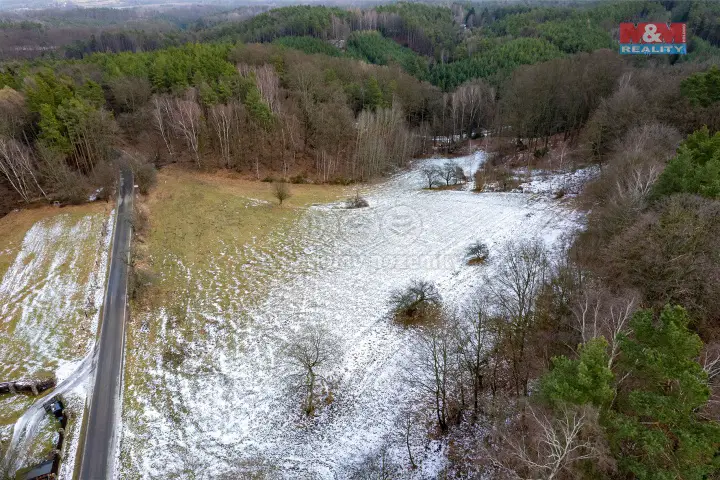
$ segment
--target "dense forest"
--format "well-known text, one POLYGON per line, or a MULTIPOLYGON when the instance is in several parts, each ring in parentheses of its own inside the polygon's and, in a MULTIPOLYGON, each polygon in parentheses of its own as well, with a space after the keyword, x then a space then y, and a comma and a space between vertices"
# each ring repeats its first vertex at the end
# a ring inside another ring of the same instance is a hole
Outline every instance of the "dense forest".
MULTIPOLYGON (((369 178, 399 164, 399 159, 428 151, 428 138, 473 136, 505 124, 520 138, 546 138, 559 132, 577 136, 600 101, 610 94, 620 70, 631 66, 644 73, 653 67, 669 71, 660 78, 692 73, 718 51, 717 31, 711 27, 720 14, 715 2, 649 2, 585 4, 580 7, 481 4, 444 6, 398 3, 364 10, 300 6, 282 8, 241 19, 263 9, 215 13, 194 18, 189 11, 154 12, 102 9, 38 12, 31 18, 8 17, 2 24, 3 30, 28 32, 88 26, 121 28, 74 41, 31 62, 7 61, 0 68, 3 143, 6 159, 23 158, 22 178, 6 179, 20 197, 80 201, 86 192, 102 186, 104 165, 131 147, 139 151, 133 156, 157 163, 191 160, 201 168, 225 167, 254 172, 256 177, 293 174, 343 182, 369 178), (634 59, 623 62, 605 49, 614 47, 618 21, 647 19, 687 20, 690 27, 690 54, 683 58, 634 59), (358 140, 384 128, 402 140, 371 147, 358 140), (538 69, 518 68, 532 63, 541 65, 538 69), (151 22, 155 27, 147 28, 136 22, 151 22)), ((683 132, 713 121, 706 98, 696 108, 682 101, 675 122, 683 132)))
MULTIPOLYGON (((560 252, 548 252, 536 244, 518 244, 503 253, 502 288, 489 289, 460 323, 439 312, 431 295, 422 295, 409 314, 402 304, 420 288, 398 297, 397 315, 425 315, 441 325, 426 337, 433 355, 434 434, 450 437, 452 472, 463 478, 490 472, 502 478, 712 478, 719 473, 720 426, 716 422, 720 349, 720 257, 720 4, 710 1, 662 1, 546 5, 457 3, 447 6, 400 3, 365 10, 301 6, 276 9, 239 21, 223 13, 161 31, 117 31, 78 40, 32 60, 7 60, 0 68, 0 169, 10 205, 45 201, 84 202, 93 191, 106 198, 112 193, 118 164, 135 167, 143 190, 151 187, 155 168, 171 162, 202 170, 231 169, 256 179, 347 183, 370 180, 407 165, 411 158, 439 150, 449 154, 469 139, 491 140, 491 159, 477 175, 479 182, 508 170, 520 157, 526 166, 544 161, 556 144, 573 151, 568 164, 597 165, 601 173, 577 200, 588 210, 587 227, 560 252), (688 56, 623 58, 616 52, 619 21, 685 21, 689 23, 688 56)), ((41 28, 8 21, 1 29, 41 28)), ((115 12, 98 12, 109 23, 115 12)))

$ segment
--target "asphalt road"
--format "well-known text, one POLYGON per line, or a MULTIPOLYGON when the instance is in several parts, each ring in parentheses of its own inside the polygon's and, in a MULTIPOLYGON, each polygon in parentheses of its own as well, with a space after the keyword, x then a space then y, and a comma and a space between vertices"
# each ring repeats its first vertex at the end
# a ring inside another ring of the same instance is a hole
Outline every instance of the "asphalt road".
POLYGON ((131 238, 131 226, 134 180, 131 170, 121 171, 115 226, 112 243, 112 253, 103 310, 101 328, 94 379, 79 476, 79 480, 98 480, 109 479, 113 477, 117 437, 119 433, 116 429, 121 411, 121 402, 124 342, 125 335, 127 288, 129 253, 131 238))

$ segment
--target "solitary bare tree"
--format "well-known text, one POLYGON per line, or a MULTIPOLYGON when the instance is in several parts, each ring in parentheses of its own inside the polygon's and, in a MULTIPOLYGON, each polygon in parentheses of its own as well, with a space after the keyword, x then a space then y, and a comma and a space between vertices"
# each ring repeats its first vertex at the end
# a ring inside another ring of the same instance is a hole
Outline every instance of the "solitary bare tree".
POLYGON ((423 330, 420 336, 414 372, 411 378, 411 382, 423 395, 428 397, 433 404, 438 426, 442 432, 447 431, 453 411, 451 410, 458 373, 457 354, 458 350, 455 337, 452 333, 452 324, 444 317, 437 325, 423 330))
POLYGON ((325 328, 318 326, 313 326, 298 336, 287 346, 285 351, 289 364, 292 369, 289 379, 293 388, 302 393, 303 401, 303 411, 308 416, 312 416, 316 410, 319 396, 324 392, 329 393, 330 384, 326 375, 332 367, 337 359, 338 350, 337 339, 325 328))
POLYGON ((282 205, 283 201, 291 197, 291 193, 289 189, 288 184, 284 182, 275 182, 273 185, 273 194, 276 199, 278 199, 280 205, 282 205))
POLYGON ((421 172, 425 178, 425 180, 427 183, 427 188, 431 189, 437 183, 438 179, 441 175, 441 170, 436 166, 432 165, 428 165, 421 168, 421 172))
POLYGON ((447 186, 453 181, 456 185, 458 181, 457 173, 458 165, 455 161, 450 161, 445 163, 440 171, 441 175, 447 186))
POLYGON ((442 299, 435 284, 431 282, 422 280, 413 279, 407 287, 400 289, 394 291, 389 298, 388 303, 394 316, 399 319, 412 319, 416 317, 421 317, 434 312, 441 306, 442 299))

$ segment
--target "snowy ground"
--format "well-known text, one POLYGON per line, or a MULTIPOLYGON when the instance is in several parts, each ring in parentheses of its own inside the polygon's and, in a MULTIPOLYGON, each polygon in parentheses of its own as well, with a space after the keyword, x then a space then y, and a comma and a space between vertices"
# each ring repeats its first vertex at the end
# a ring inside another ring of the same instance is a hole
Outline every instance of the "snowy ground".
POLYGON ((531 172, 530 179, 520 184, 518 188, 521 192, 526 193, 554 195, 575 195, 579 194, 585 184, 598 176, 600 172, 599 167, 595 166, 591 166, 568 172, 536 171, 531 172))
MULTIPOLYGON (((16 380, 41 375, 54 374, 59 384, 72 387, 63 390, 76 418, 81 418, 84 406, 85 385, 72 379, 76 369, 92 350, 103 295, 108 251, 112 227, 108 213, 89 214, 57 214, 37 222, 27 231, 15 259, 0 282, 0 380, 16 380)), ((38 447, 37 431, 57 429, 48 425, 41 408, 30 407, 35 399, 19 395, 4 395, 0 400, 0 407, 7 423, 0 430, 4 457, 0 465, 0 474, 37 462, 50 452, 38 447)), ((80 422, 71 422, 67 453, 72 451, 80 422)))
MULTIPOLYGON (((479 239, 489 246, 492 258, 506 240, 539 236, 551 245, 563 234, 580 226, 581 215, 547 196, 512 193, 473 193, 470 185, 464 190, 425 191, 419 163, 412 169, 366 191, 369 208, 345 210, 338 204, 313 206, 281 241, 290 254, 286 262, 275 260, 283 274, 273 275, 263 269, 265 254, 245 245, 229 251, 218 263, 233 265, 237 256, 260 258, 255 263, 245 262, 239 273, 263 285, 263 295, 255 301, 245 301, 253 292, 235 291, 236 301, 229 307, 221 307, 223 295, 234 285, 210 285, 199 280, 191 287, 194 297, 182 306, 182 315, 204 326, 193 342, 176 328, 177 307, 147 311, 139 324, 160 323, 158 335, 143 346, 151 358, 146 388, 129 387, 125 394, 126 407, 121 448, 121 478, 247 478, 251 476, 285 478, 347 478, 360 462, 385 450, 410 478, 434 478, 444 465, 444 447, 418 430, 411 443, 419 469, 412 471, 396 423, 405 408, 419 400, 406 380, 415 340, 413 329, 404 329, 388 319, 386 303, 391 292, 415 278, 434 281, 448 304, 458 305, 468 300, 494 265, 468 266, 462 257, 468 244, 479 239), (334 400, 314 423, 303 422, 298 401, 286 389, 288 367, 281 350, 293 337, 314 324, 324 325, 338 338, 340 362, 330 375, 335 383, 334 400), (181 344, 183 353, 179 358, 160 347, 167 344, 181 344)), ((483 159, 482 153, 456 159, 470 178, 483 159)), ((188 282, 204 275, 187 266, 188 282)), ((445 159, 425 160, 442 164, 445 159)))

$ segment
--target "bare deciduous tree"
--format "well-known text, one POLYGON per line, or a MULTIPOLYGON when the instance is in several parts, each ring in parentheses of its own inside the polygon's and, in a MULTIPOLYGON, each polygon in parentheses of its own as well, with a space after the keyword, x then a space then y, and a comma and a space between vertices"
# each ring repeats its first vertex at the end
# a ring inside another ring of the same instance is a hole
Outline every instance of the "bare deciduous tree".
POLYGON ((457 185, 458 180, 457 173, 458 165, 455 161, 450 161, 444 163, 441 170, 442 177, 445 182, 448 187, 452 181, 457 185))
POLYGON ((278 200, 280 205, 282 205, 283 201, 291 197, 291 193, 287 183, 283 182, 275 182, 273 185, 273 193, 274 197, 278 200))
POLYGON ((405 411, 396 421, 396 426, 401 430, 402 440, 406 447, 411 466, 413 469, 417 468, 414 458, 412 448, 412 433, 414 429, 419 423, 419 419, 417 415, 410 411, 405 411))
POLYGON ((433 165, 427 165, 422 167, 420 171, 425 178, 427 184, 427 188, 431 189, 437 183, 438 179, 441 175, 441 170, 437 166, 433 165))
POLYGON ((330 383, 326 376, 337 360, 338 350, 337 339, 326 329, 320 326, 314 326, 299 335, 286 347, 285 352, 288 362, 293 371, 289 378, 293 388, 302 393, 303 399, 302 403, 304 413, 308 416, 312 416, 318 407, 318 397, 324 392, 329 393, 330 383))
POLYGON ((629 329, 629 321, 637 306, 638 300, 636 296, 630 293, 619 296, 600 289, 585 289, 580 295, 576 302, 573 312, 576 322, 575 327, 580 334, 583 344, 592 339, 602 336, 609 342, 609 355, 608 368, 612 368, 613 363, 619 352, 619 335, 629 329))
POLYGON ((392 312, 396 316, 402 316, 410 318, 427 313, 427 309, 440 307, 442 299, 435 285, 431 282, 416 279, 411 281, 408 287, 394 291, 391 295, 388 302, 392 312))
POLYGON ((365 457, 353 470, 348 477, 352 480, 390 480, 398 478, 402 471, 399 465, 393 462, 391 455, 389 454, 387 445, 384 445, 376 452, 365 457))
POLYGON ((720 344, 712 343, 705 346, 700 358, 700 363, 708 376, 708 381, 714 384, 717 380, 720 373, 720 344))
POLYGON ((218 104, 210 107, 210 122, 217 138, 221 156, 224 168, 230 168, 231 164, 231 146, 232 124, 234 116, 233 107, 229 105, 218 104))
POLYGON ((533 479, 540 478, 552 480, 569 471, 574 464, 581 460, 598 459, 604 454, 598 443, 598 437, 602 438, 597 431, 597 410, 589 406, 579 408, 565 408, 556 417, 546 415, 530 407, 530 434, 523 433, 518 440, 515 435, 505 435, 504 439, 509 447, 515 462, 500 462, 501 467, 515 479, 533 479))
POLYGON ((374 111, 364 110, 360 113, 357 122, 357 129, 355 163, 352 170, 352 175, 365 179, 373 177, 389 168, 406 165, 409 159, 421 146, 419 141, 406 127, 404 113, 396 103, 392 108, 378 108, 374 111))
POLYGON ((243 76, 251 76, 253 77, 263 99, 270 108, 273 114, 280 114, 279 78, 273 66, 269 64, 265 64, 260 66, 254 66, 246 64, 239 64, 237 67, 239 73, 243 76))
POLYGON ((451 113, 453 121, 453 132, 461 135, 470 136, 473 130, 485 124, 489 121, 490 113, 494 106, 495 91, 490 86, 481 81, 475 80, 461 85, 451 94, 450 103, 451 113))
POLYGON ((202 116, 202 112, 195 98, 195 91, 191 89, 185 99, 179 98, 175 98, 170 104, 169 113, 170 123, 176 132, 186 143, 193 153, 197 166, 201 166, 201 161, 199 153, 202 116))
POLYGON ((451 409, 458 372, 456 335, 452 334, 453 327, 447 319, 442 318, 435 326, 422 330, 419 340, 419 348, 417 353, 415 369, 411 381, 420 392, 429 398, 433 405, 438 427, 444 432, 448 430, 449 424, 453 413, 451 409))
POLYGON ((0 137, 0 171, 6 178, 10 184, 20 195, 26 203, 30 202, 34 193, 39 192, 45 197, 45 193, 38 182, 30 151, 31 150, 13 139, 0 137))
POLYGON ((480 298, 466 311, 465 320, 458 329, 459 337, 460 367, 467 373, 472 389, 472 399, 473 415, 476 419, 481 412, 480 397, 484 388, 484 381, 490 360, 491 348, 490 342, 491 338, 490 331, 488 324, 490 320, 486 301, 480 298))
POLYGON ((161 97, 155 96, 153 99, 153 119, 156 127, 160 133, 171 158, 173 157, 173 153, 170 142, 170 134, 168 124, 170 117, 170 99, 165 96, 161 97))
POLYGON ((27 107, 24 95, 8 86, 4 86, 0 91, 0 134, 12 138, 20 138, 22 133, 23 126, 26 125, 30 117, 30 113, 27 107))
POLYGON ((505 341, 509 350, 516 395, 528 393, 529 370, 527 363, 528 338, 535 324, 536 314, 535 304, 540 290, 548 278, 550 267, 546 247, 540 239, 506 243, 496 274, 488 281, 493 299, 508 324, 504 329, 505 341))

